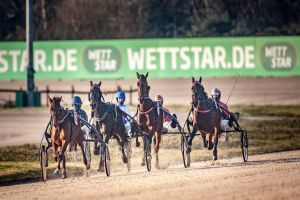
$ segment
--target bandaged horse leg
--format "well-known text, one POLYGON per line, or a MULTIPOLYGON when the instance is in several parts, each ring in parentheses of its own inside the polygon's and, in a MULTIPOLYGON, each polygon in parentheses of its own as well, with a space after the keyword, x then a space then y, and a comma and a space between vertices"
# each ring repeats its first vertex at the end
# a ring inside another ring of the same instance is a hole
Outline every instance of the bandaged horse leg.
POLYGON ((160 135, 157 131, 155 134, 155 138, 154 142, 155 141, 154 145, 155 159, 156 157, 155 164, 155 168, 160 169, 159 160, 159 156, 158 156, 161 139, 161 133, 160 135))

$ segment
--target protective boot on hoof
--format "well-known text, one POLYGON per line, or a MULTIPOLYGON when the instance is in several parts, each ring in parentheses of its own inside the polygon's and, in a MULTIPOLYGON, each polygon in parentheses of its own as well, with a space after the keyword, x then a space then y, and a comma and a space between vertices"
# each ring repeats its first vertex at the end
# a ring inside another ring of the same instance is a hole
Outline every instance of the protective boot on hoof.
POLYGON ((208 150, 212 150, 214 146, 214 143, 210 142, 208 142, 208 150))
POLYGON ((62 170, 62 179, 66 179, 67 177, 66 170, 62 170))
POLYGON ((122 156, 123 163, 125 163, 125 165, 128 161, 127 157, 126 156, 122 156))
POLYGON ((143 158, 141 164, 141 166, 145 166, 145 158, 143 158))

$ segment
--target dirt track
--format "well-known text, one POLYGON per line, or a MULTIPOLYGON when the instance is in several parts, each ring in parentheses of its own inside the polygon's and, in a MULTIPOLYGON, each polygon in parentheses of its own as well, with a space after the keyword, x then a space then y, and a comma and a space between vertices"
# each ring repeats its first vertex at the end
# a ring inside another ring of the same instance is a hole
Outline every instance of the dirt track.
POLYGON ((296 199, 300 196, 300 151, 291 151, 287 152, 250 156, 248 163, 244 164, 241 158, 228 159, 219 161, 219 165, 212 166, 210 162, 193 163, 190 169, 184 169, 182 164, 172 165, 168 168, 160 171, 156 170, 149 173, 143 168, 135 166, 131 173, 126 172, 124 167, 112 172, 111 177, 107 177, 103 174, 94 173, 89 177, 70 177, 66 180, 58 179, 49 181, 45 183, 40 182, 30 184, 1 187, 0 192, 1 199, 108 199, 201 199, 296 199))

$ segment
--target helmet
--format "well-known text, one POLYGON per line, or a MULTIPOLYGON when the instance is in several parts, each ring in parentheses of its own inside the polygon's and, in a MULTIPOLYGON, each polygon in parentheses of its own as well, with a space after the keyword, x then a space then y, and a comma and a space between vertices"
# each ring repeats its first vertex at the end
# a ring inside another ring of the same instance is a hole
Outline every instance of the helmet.
POLYGON ((82 105, 82 101, 80 97, 78 96, 74 96, 72 99, 72 105, 82 105))
POLYGON ((221 96, 221 90, 217 88, 214 88, 211 93, 213 98, 215 98, 218 102, 220 100, 221 96))
POLYGON ((155 95, 155 101, 163 101, 163 97, 161 95, 157 95, 156 97, 155 95))
POLYGON ((118 98, 125 99, 125 95, 124 91, 119 91, 116 96, 116 98, 118 98))

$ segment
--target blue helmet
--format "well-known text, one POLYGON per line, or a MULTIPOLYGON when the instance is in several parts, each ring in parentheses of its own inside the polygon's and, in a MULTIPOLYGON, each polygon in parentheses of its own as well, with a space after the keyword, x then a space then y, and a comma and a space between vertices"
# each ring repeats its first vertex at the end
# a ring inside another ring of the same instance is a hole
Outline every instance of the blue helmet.
POLYGON ((124 91, 119 91, 116 96, 116 98, 118 98, 125 99, 125 95, 124 91))
POLYGON ((80 105, 81 106, 82 105, 82 101, 80 97, 78 96, 74 96, 72 99, 72 103, 73 107, 75 105, 80 105))

